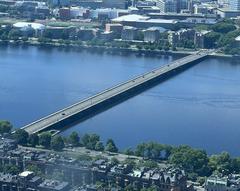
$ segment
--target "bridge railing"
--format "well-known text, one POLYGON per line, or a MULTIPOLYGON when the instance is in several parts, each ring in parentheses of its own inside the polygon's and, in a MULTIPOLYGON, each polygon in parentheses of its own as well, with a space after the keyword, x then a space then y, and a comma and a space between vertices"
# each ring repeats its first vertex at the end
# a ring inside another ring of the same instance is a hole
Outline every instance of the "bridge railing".
MULTIPOLYGON (((145 78, 144 81, 146 81, 148 80, 147 76, 154 73, 156 75, 150 75, 149 79, 159 75, 158 72, 159 71, 162 69, 166 68, 166 66, 170 67, 169 69, 175 65, 180 63, 188 58, 190 59, 189 63, 190 62, 194 60, 201 59, 199 58, 204 57, 208 54, 204 53, 203 54, 195 55, 191 55, 177 60, 172 62, 172 64, 166 64, 160 67, 154 69, 142 75, 139 75, 125 82, 120 83, 117 85, 113 87, 107 89, 101 92, 94 95, 74 104, 51 114, 38 120, 23 127, 21 128, 24 129, 25 129, 34 125, 40 122, 48 119, 58 114, 64 113, 64 112, 73 108, 84 103, 86 103, 86 106, 84 107, 80 107, 83 109, 95 104, 106 99, 108 99, 106 97, 101 99, 95 100, 97 102, 94 102, 94 98, 98 98, 98 97, 107 93, 110 92, 115 89, 117 90, 120 87, 125 87, 123 86, 132 83, 130 82, 135 82, 139 79, 141 78, 145 78), (89 102, 91 103, 89 106, 89 102)), ((118 91, 113 94, 111 94, 108 98, 111 97, 118 93, 131 88, 134 86, 139 85, 137 84, 142 83, 142 81, 138 81, 140 82, 136 84, 136 83, 132 86, 126 86, 129 88, 122 88, 124 89, 118 91)), ((80 110, 79 109, 79 108, 74 111, 69 113, 69 115, 63 116, 61 116, 60 120, 62 120, 70 116, 80 110)), ((184 64, 184 63, 185 62, 181 63, 184 64)))

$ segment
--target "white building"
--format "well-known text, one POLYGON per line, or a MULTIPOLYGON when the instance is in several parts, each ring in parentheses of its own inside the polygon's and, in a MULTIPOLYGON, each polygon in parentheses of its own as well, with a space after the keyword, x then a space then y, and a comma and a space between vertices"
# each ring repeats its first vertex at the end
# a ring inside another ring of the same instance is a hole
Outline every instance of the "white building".
POLYGON ((22 31, 22 32, 26 32, 34 30, 35 34, 35 36, 41 35, 42 33, 45 29, 45 25, 38 23, 22 22, 18 22, 14 24, 13 23, 13 27, 22 31))
POLYGON ((221 177, 217 176, 212 176, 207 178, 205 182, 205 190, 208 191, 238 191, 240 188, 240 182, 239 175, 234 175, 233 173, 233 175, 221 177))
POLYGON ((70 17, 73 18, 83 17, 84 13, 86 13, 88 9, 80 7, 70 7, 70 17))
POLYGON ((90 13, 90 18, 97 19, 100 17, 98 16, 105 15, 106 18, 111 19, 117 18, 119 14, 119 12, 123 11, 118 9, 117 9, 103 8, 105 9, 101 9, 91 10, 90 13))
POLYGON ((208 9, 207 5, 201 4, 195 4, 194 6, 193 4, 194 10, 194 14, 208 14, 208 9))
POLYGON ((240 36, 239 36, 235 38, 236 43, 237 47, 240 47, 240 36))
POLYGON ((237 18, 235 17, 240 16, 240 11, 232 10, 231 10, 228 8, 222 8, 220 9, 221 8, 217 9, 217 14, 222 18, 237 18))

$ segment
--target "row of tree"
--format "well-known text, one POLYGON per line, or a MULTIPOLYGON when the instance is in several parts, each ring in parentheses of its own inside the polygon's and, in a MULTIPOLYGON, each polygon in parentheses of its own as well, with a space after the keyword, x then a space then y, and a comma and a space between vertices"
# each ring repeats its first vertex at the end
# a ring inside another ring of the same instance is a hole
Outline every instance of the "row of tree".
MULTIPOLYGON (((83 146, 90 150, 103 151, 105 150, 111 152, 118 152, 118 149, 112 139, 108 139, 106 143, 106 146, 104 146, 103 142, 100 141, 100 136, 96 134, 86 134, 82 136, 81 141, 77 132, 72 132, 68 137, 64 137, 57 135, 58 136, 54 136, 49 132, 44 132, 39 134, 31 134, 29 135, 26 131, 22 129, 17 129, 19 130, 16 130, 13 136, 17 142, 18 144, 23 145, 34 147, 38 145, 42 146, 47 149, 52 149, 57 151, 61 151, 66 145, 71 146, 83 146)), ((1 125, 0 128, 1 130, 1 125)))
MULTIPOLYGON (((127 149, 124 154, 140 156, 146 159, 151 159, 150 161, 166 160, 170 163, 176 166, 184 169, 193 180, 200 176, 200 177, 212 175, 210 174, 214 173, 220 173, 226 175, 233 173, 240 173, 240 157, 233 158, 226 152, 220 153, 222 154, 208 156, 205 150, 199 149, 195 149, 188 146, 180 145, 182 146, 172 146, 153 142, 143 143, 137 145, 135 149, 127 149)), ((61 151, 66 145, 71 146, 83 146, 89 149, 99 151, 103 151, 118 152, 118 149, 112 139, 107 140, 105 147, 98 134, 86 134, 80 137, 77 132, 73 132, 67 137, 56 136, 52 137, 52 135, 48 132, 44 132, 38 135, 34 134, 29 135, 27 132, 21 129, 17 129, 13 135, 17 142, 22 145, 27 145, 35 147, 35 146, 40 145, 48 149, 55 149, 53 150, 61 151)), ((9 122, 5 121, 0 121, 0 133, 2 134, 11 132, 12 126, 9 122)), ((149 163, 148 166, 152 166, 156 165, 156 163, 149 163)))
POLYGON ((213 173, 220 173, 226 175, 233 173, 240 173, 240 157, 232 158, 227 152, 223 152, 217 155, 208 156, 205 150, 199 149, 195 149, 188 146, 181 145, 176 147, 168 145, 158 144, 160 143, 149 142, 151 143, 142 143, 138 145, 135 150, 128 149, 124 152, 127 154, 131 154, 144 157, 149 159, 156 160, 166 160, 170 163, 176 166, 184 169, 188 174, 190 178, 194 180, 198 177, 210 176, 213 173))
POLYGON ((212 30, 211 32, 206 35, 205 42, 206 48, 223 48, 223 49, 226 53, 233 54, 240 54, 240 52, 236 47, 235 38, 240 35, 240 31, 236 26, 237 24, 230 20, 224 20, 224 21, 217 23, 212 26, 205 28, 207 30, 212 30))

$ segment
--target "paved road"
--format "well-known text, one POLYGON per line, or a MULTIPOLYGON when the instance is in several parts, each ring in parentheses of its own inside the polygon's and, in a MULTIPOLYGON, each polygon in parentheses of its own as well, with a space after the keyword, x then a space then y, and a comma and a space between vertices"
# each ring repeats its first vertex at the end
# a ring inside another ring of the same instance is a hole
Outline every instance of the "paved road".
POLYGON ((130 158, 137 161, 142 160, 144 158, 131 155, 127 155, 119 153, 113 153, 102 151, 104 152, 98 151, 90 150, 83 147, 75 147, 71 149, 70 148, 66 148, 61 152, 40 148, 29 147, 19 146, 19 148, 20 148, 27 151, 32 151, 41 152, 43 151, 47 153, 55 153, 61 155, 70 157, 77 158, 82 155, 86 155, 94 158, 100 156, 108 159, 109 160, 113 159, 111 158, 116 158, 121 162, 125 161, 125 160, 130 158))
POLYGON ((187 64, 202 58, 210 54, 210 51, 201 51, 196 54, 191 55, 177 60, 169 64, 136 77, 118 85, 108 89, 102 92, 70 106, 64 109, 58 111, 50 115, 43 118, 21 128, 26 130, 29 134, 37 133, 71 116, 81 112, 91 107, 118 95, 128 90, 138 86, 150 80, 160 76, 168 72, 187 64))
MULTIPOLYGON (((93 158, 99 158, 99 156, 107 159, 110 161, 112 160, 110 159, 116 158, 119 162, 123 162, 127 159, 129 159, 133 160, 137 163, 142 161, 143 159, 144 161, 143 157, 139 157, 132 155, 128 155, 120 153, 116 153, 96 151, 90 150, 83 147, 75 147, 71 149, 70 148, 66 148, 61 152, 39 148, 19 146, 19 148, 20 148, 26 151, 32 151, 39 152, 54 153, 65 157, 78 158, 80 157, 78 156, 84 155, 89 156, 93 158)), ((170 166, 166 161, 159 161, 158 164, 159 168, 166 168, 170 166)))

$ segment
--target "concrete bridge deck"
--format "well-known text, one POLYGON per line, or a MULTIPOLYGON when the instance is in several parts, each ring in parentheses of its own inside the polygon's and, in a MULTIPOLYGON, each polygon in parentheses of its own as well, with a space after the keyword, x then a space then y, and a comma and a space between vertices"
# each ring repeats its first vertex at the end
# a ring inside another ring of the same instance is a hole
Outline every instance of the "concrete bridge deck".
POLYGON ((175 70, 189 64, 200 60, 208 56, 211 53, 208 51, 203 51, 196 54, 184 57, 173 62, 169 64, 153 70, 142 75, 136 77, 106 90, 93 96, 83 100, 79 102, 68 107, 51 114, 32 123, 21 128, 25 130, 30 134, 37 133, 46 130, 55 125, 60 123, 69 118, 75 115, 85 111, 92 107, 111 99, 118 95, 122 94, 132 89, 156 78, 160 77, 160 76, 175 70))

